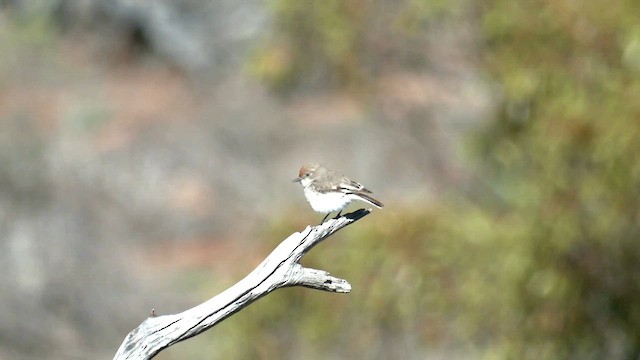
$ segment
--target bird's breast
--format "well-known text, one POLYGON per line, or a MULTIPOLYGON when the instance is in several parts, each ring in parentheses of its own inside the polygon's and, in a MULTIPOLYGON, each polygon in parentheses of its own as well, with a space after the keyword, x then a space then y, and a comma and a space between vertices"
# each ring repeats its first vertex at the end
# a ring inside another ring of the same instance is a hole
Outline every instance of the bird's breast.
POLYGON ((320 193, 309 187, 304 187, 304 193, 306 198, 313 210, 317 212, 324 213, 336 212, 344 209, 351 201, 344 193, 336 192, 320 193))

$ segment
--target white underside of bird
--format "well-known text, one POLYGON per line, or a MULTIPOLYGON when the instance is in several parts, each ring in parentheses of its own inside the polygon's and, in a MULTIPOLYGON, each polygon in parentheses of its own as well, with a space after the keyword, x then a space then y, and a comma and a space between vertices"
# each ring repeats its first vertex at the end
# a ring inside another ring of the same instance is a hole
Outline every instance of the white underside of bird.
POLYGON ((321 193, 314 190, 309 186, 303 187, 305 196, 312 209, 317 212, 326 214, 343 210, 353 199, 358 199, 354 195, 337 192, 333 192, 321 193))

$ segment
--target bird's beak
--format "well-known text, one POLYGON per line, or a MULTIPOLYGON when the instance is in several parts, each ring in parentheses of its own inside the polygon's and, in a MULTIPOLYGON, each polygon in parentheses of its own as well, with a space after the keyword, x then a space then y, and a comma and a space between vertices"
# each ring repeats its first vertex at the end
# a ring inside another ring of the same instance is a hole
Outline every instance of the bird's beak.
POLYGON ((300 182, 302 179, 299 177, 294 179, 291 181, 295 183, 296 182, 300 182))

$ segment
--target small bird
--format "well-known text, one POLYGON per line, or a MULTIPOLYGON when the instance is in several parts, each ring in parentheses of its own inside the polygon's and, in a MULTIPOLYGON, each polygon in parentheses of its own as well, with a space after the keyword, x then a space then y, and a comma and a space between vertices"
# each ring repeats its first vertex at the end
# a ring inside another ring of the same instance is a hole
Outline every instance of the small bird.
POLYGON ((339 217, 343 209, 353 200, 359 200, 370 204, 378 208, 382 208, 384 204, 370 196, 371 192, 359 183, 317 164, 309 164, 301 167, 299 171, 299 177, 293 180, 293 182, 298 182, 303 186, 305 197, 314 211, 326 214, 321 223, 333 212, 339 211, 336 217, 339 217))

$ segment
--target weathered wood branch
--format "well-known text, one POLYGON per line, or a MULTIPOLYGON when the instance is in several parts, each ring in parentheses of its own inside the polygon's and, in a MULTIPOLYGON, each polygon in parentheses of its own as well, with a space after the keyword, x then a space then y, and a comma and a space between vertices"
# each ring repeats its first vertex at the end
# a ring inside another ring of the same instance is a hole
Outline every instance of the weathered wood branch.
POLYGON ((302 286, 327 291, 342 293, 349 293, 352 287, 346 280, 333 277, 326 271, 306 268, 299 264, 300 259, 313 247, 342 228, 369 214, 370 210, 361 209, 336 219, 329 220, 320 225, 307 227, 304 231, 292 234, 274 249, 272 253, 246 277, 222 293, 195 307, 178 314, 149 317, 126 336, 113 360, 130 359, 150 359, 166 348, 203 332, 247 306, 254 301, 276 289, 291 286, 302 286))

